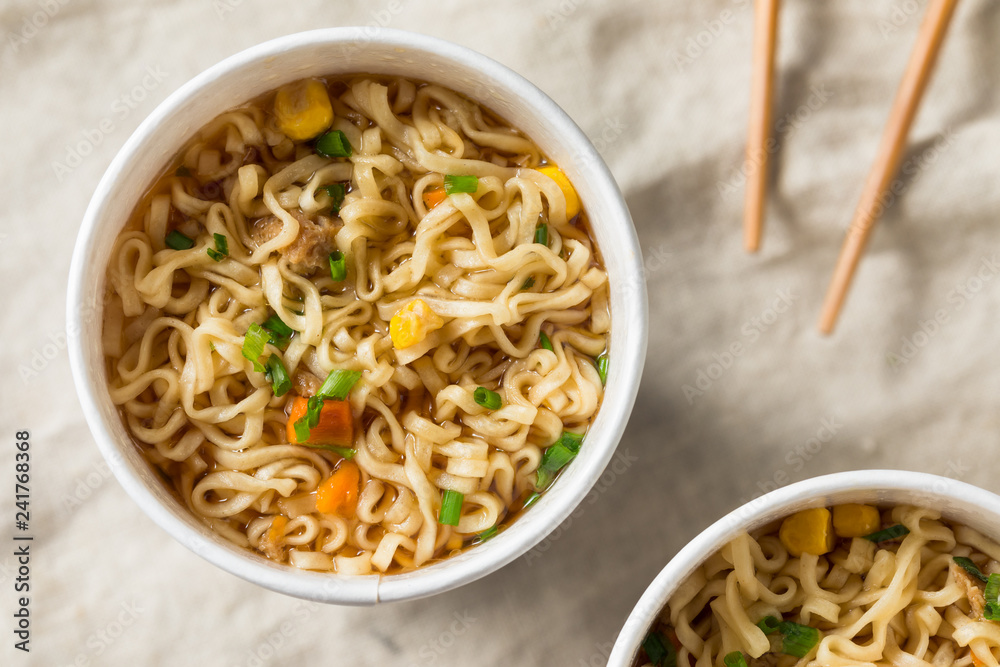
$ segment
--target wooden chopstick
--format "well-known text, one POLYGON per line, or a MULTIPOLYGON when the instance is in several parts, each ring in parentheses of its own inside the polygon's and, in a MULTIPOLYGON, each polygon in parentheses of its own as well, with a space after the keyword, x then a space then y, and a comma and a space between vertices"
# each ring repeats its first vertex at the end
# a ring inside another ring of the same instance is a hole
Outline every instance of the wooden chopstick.
POLYGON ((774 62, 778 8, 779 0, 756 0, 750 100, 748 140, 746 150, 747 179, 745 194, 744 221, 744 245, 747 252, 757 252, 760 243, 768 176, 768 161, 769 153, 767 143, 770 136, 774 62))
POLYGON ((881 198, 891 185, 899 166, 906 140, 955 7, 958 0, 930 0, 927 11, 898 91, 873 164, 852 221, 844 240, 824 302, 819 322, 819 330, 825 334, 831 333, 836 323, 853 276, 872 229, 882 211, 881 198))

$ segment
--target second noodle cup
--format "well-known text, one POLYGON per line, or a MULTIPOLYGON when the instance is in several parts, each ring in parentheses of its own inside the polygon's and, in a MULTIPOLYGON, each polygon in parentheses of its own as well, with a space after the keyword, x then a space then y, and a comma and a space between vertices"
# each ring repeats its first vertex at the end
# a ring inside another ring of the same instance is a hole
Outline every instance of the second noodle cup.
POLYGON ((123 487, 157 523, 189 548, 225 570, 276 591, 325 602, 359 604, 417 598, 450 589, 494 571, 534 546, 569 515, 598 479, 618 444, 636 395, 646 348, 647 311, 641 253, 622 194, 594 147, 564 111, 525 79, 481 54, 435 39, 394 30, 325 29, 285 37, 248 49, 211 68, 175 92, 144 121, 108 168, 86 213, 70 271, 68 328, 71 363, 84 411, 100 448, 123 487))
POLYGON ((757 498, 717 521, 679 551, 649 586, 626 621, 609 658, 610 667, 674 664, 683 665, 867 665, 884 664, 997 665, 1000 643, 1000 497, 972 485, 936 475, 892 470, 868 470, 827 475, 799 482, 757 498))

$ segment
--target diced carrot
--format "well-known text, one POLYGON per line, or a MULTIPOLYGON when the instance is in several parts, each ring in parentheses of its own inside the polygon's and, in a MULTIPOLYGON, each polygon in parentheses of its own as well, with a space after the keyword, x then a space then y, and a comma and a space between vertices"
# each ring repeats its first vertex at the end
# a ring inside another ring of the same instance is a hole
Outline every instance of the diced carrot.
POLYGON ((344 460, 331 476, 322 482, 317 489, 316 498, 316 507, 319 512, 330 514, 337 513, 349 518, 355 514, 358 500, 360 480, 360 471, 357 465, 351 461, 344 460))
POLYGON ((978 658, 974 652, 971 654, 974 667, 986 667, 986 663, 978 658))
MULTIPOLYGON (((323 403, 318 424, 311 429, 307 443, 312 444, 320 444, 344 446, 351 446, 353 442, 353 431, 354 423, 350 405, 347 401, 326 399, 323 403)), ((300 444, 294 426, 297 421, 305 416, 307 412, 308 399, 297 395, 293 400, 287 423, 287 436, 290 443, 295 444, 300 444)))
POLYGON ((429 210, 434 208, 446 199, 446 194, 443 188, 436 188, 432 190, 424 191, 423 196, 423 201, 427 209, 429 210))
POLYGON ((267 538, 273 544, 277 544, 284 536, 284 532, 287 525, 287 518, 282 515, 279 515, 275 517, 269 530, 267 538))

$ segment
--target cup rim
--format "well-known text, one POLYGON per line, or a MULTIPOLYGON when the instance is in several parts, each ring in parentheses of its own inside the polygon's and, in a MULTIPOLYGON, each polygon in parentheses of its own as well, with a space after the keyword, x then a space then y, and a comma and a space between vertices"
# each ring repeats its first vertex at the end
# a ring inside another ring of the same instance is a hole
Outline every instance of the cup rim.
POLYGON ((254 45, 204 70, 168 96, 139 126, 122 147, 102 177, 86 210, 72 257, 67 296, 67 336, 71 370, 88 425, 105 460, 126 492, 161 528, 191 550, 222 569, 266 588, 304 599, 337 604, 364 604, 417 598, 444 592, 488 575, 532 549, 568 517, 594 485, 618 447, 634 403, 646 353, 648 310, 639 243, 624 198, 604 161, 585 134, 555 102, 533 84, 509 68, 473 50, 429 36, 387 28, 340 27, 295 33, 254 45), (104 377, 87 363, 84 339, 86 290, 100 287, 86 284, 86 267, 95 247, 103 211, 141 147, 190 101, 217 81, 254 64, 270 63, 288 53, 335 44, 366 44, 430 54, 472 67, 529 113, 544 120, 560 145, 574 149, 592 184, 593 197, 603 197, 616 223, 615 242, 632 261, 622 264, 620 281, 629 287, 622 292, 622 309, 629 319, 622 348, 615 351, 607 386, 616 388, 615 396, 606 391, 597 419, 609 424, 593 452, 574 461, 572 486, 563 478, 527 513, 493 539, 457 556, 403 574, 350 576, 307 571, 267 561, 234 545, 221 545, 208 536, 209 527, 196 527, 156 497, 120 450, 134 444, 118 442, 100 411, 104 377))
POLYGON ((1000 522, 1000 496, 974 485, 951 478, 929 473, 890 469, 869 469, 834 473, 806 479, 772 491, 748 502, 728 513, 703 530, 672 557, 648 586, 629 614, 616 640, 608 661, 608 667, 631 667, 645 635, 676 589, 708 558, 750 524, 763 525, 787 515, 792 509, 828 505, 827 498, 835 494, 876 491, 882 494, 909 493, 923 497, 927 502, 953 500, 992 512, 1000 522))

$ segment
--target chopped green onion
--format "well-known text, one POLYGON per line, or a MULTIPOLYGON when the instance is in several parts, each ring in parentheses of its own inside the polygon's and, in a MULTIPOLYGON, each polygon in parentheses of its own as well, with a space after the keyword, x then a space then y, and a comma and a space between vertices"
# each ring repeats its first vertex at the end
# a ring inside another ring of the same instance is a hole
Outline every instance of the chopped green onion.
POLYGON ((321 136, 316 143, 316 151, 325 157, 350 157, 352 153, 352 148, 345 134, 339 130, 334 130, 321 136))
POLYGON ((529 289, 534 286, 535 282, 534 277, 528 277, 523 284, 519 290, 522 291, 529 289))
POLYGON ((297 440, 299 444, 305 444, 309 437, 311 429, 318 425, 323 405, 323 398, 317 395, 308 398, 306 414, 296 421, 293 427, 295 431, 297 440))
POLYGON ((484 387, 479 386, 474 390, 474 400, 479 405, 490 410, 496 410, 502 408, 502 401, 499 394, 484 387))
POLYGON ((309 437, 311 429, 310 429, 307 416, 304 416, 294 423, 294 429, 298 443, 305 445, 309 437))
POLYGON ((767 635, 773 634, 779 630, 781 621, 773 616, 766 616, 757 623, 757 627, 759 628, 767 635))
POLYGON ((988 577, 983 574, 971 559, 964 557, 954 557, 953 559, 955 563, 961 567, 969 574, 984 583, 988 583, 988 577))
POLYGON ((219 262, 229 255, 227 238, 221 234, 216 233, 212 236, 214 237, 215 249, 208 248, 207 253, 214 261, 219 262))
POLYGON ((521 511, 525 510, 537 502, 541 498, 541 494, 537 492, 532 492, 525 500, 522 506, 521 511))
POLYGON ((306 404, 306 413, 300 417, 293 427, 295 430, 295 439, 298 440, 300 445, 308 445, 309 433, 319 422, 319 416, 323 409, 323 399, 318 396, 310 396, 309 400, 306 404))
POLYGON ((724 664, 728 667, 749 667, 742 652, 738 651, 734 651, 724 656, 724 664))
POLYGON ((310 429, 317 426, 321 417, 321 413, 324 402, 322 397, 318 395, 308 398, 306 415, 302 418, 307 420, 308 425, 310 429))
POLYGON ((475 193, 478 188, 478 177, 471 175, 444 175, 444 188, 447 195, 459 193, 475 193))
MULTIPOLYGON (((336 453, 346 460, 351 460, 356 454, 356 450, 352 448, 322 444, 314 444, 302 441, 298 444, 316 449, 320 449, 330 451, 336 453)), ((296 424, 296 430, 297 428, 298 424, 296 424)), ((298 429, 296 433, 298 436, 298 429)))
POLYGON ((194 239, 193 240, 177 230, 173 230, 166 236, 165 241, 167 246, 175 250, 184 250, 189 249, 195 245, 194 239))
POLYGON ((495 536, 498 532, 498 526, 494 526, 484 531, 477 536, 477 539, 480 543, 488 540, 495 536))
POLYGON ((318 188, 318 190, 326 192, 331 197, 331 208, 334 213, 339 213, 345 198, 346 192, 346 186, 342 183, 334 183, 318 188))
POLYGON ((331 279, 336 282, 340 282, 346 279, 346 260, 342 252, 336 250, 329 254, 329 263, 331 279))
POLYGON ((566 447, 575 453, 578 453, 581 447, 584 435, 575 433, 565 430, 555 444, 562 445, 566 447))
POLYGON ((268 359, 266 365, 268 378, 271 382, 274 395, 278 397, 282 396, 289 391, 292 385, 287 370, 282 361, 277 355, 271 354, 268 359))
POLYGON ((216 347, 213 342, 210 341, 209 347, 212 352, 216 351, 216 347))
POLYGON ((186 166, 182 165, 175 170, 175 176, 180 177, 189 177, 192 175, 189 169, 186 166))
POLYGON ((551 351, 555 351, 551 342, 548 336, 544 331, 540 331, 540 346, 544 349, 551 351))
POLYGON ((255 371, 262 372, 266 369, 259 363, 258 358, 263 354, 266 344, 269 340, 269 334, 259 325, 253 322, 247 330, 242 348, 242 352, 243 356, 252 362, 255 371))
POLYGON ((782 652, 803 659, 813 649, 820 639, 820 633, 818 629, 788 621, 782 621, 779 625, 779 631, 783 636, 782 652))
POLYGON ((283 349, 288 343, 294 331, 275 314, 270 316, 261 326, 268 332, 271 343, 277 347, 283 349))
POLYGON ((450 489, 446 489, 443 494, 438 520, 440 524, 445 525, 458 526, 462 505, 464 501, 464 494, 450 489))
POLYGON ((773 616, 765 616, 756 625, 767 635, 779 632, 783 637, 783 643, 782 652, 800 658, 805 657, 819 641, 821 633, 817 629, 789 621, 783 621, 773 616))
POLYGON ((362 371, 355 371, 340 369, 333 369, 321 386, 316 395, 321 398, 328 399, 344 400, 362 376, 362 371))
POLYGON ((609 367, 609 359, 606 353, 601 355, 597 359, 597 368, 602 385, 606 384, 609 367))
POLYGON ((555 474, 575 458, 579 451, 582 443, 583 435, 564 431, 559 440, 549 447, 544 452, 536 474, 536 489, 543 490, 548 487, 554 478, 555 474))
POLYGON ((985 602, 984 615, 985 619, 993 621, 1000 621, 1000 574, 994 573, 989 575, 984 593, 985 602))
POLYGON ((890 541, 906 535, 911 531, 902 524, 898 524, 865 536, 863 538, 876 543, 890 541))
POLYGON ((660 633, 654 630, 649 633, 643 641, 642 646, 651 663, 657 667, 676 667, 677 661, 676 650, 671 642, 660 633))
POLYGON ((548 232, 547 225, 543 223, 537 226, 536 229, 534 242, 540 244, 548 246, 548 232))

